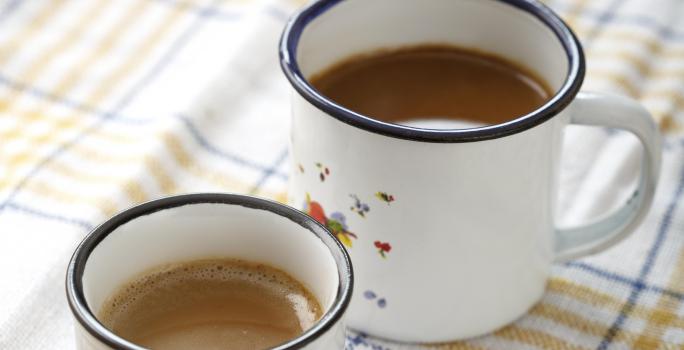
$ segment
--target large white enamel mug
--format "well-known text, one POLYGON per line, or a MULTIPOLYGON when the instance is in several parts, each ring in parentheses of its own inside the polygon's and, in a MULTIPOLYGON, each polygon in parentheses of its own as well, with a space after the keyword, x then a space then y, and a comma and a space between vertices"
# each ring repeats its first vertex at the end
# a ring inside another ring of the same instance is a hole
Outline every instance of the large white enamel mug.
POLYGON ((540 2, 523 0, 319 0, 292 17, 283 34, 280 49, 282 67, 293 88, 291 139, 292 171, 289 190, 289 203, 303 209, 326 226, 347 246, 355 266, 356 290, 348 315, 349 326, 374 335, 409 342, 440 342, 479 335, 496 329, 518 318, 542 297, 552 262, 598 252, 620 241, 638 225, 651 205, 660 165, 660 136, 649 113, 634 101, 619 96, 579 92, 586 67, 580 43, 565 23, 540 2), (463 129, 413 127, 382 122, 360 115, 320 95, 306 79, 351 56, 380 49, 427 43, 446 43, 491 53, 531 69, 556 92, 541 108, 503 124, 463 129), (571 229, 556 229, 554 212, 563 130, 569 123, 625 129, 638 137, 644 148, 643 167, 639 187, 622 209, 600 221, 571 229))

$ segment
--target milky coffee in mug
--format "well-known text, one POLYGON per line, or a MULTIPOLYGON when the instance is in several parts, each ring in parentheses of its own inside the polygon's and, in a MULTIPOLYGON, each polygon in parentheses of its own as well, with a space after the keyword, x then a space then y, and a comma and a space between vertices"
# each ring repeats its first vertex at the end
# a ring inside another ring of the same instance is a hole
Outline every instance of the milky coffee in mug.
POLYGON ((351 57, 310 78, 311 84, 325 96, 340 105, 363 115, 386 122, 399 123, 438 116, 442 118, 467 121, 477 125, 487 125, 503 123, 524 115, 543 105, 551 95, 550 87, 532 72, 503 58, 475 51, 447 45, 424 45, 412 47, 404 47, 392 50, 381 50, 351 57))

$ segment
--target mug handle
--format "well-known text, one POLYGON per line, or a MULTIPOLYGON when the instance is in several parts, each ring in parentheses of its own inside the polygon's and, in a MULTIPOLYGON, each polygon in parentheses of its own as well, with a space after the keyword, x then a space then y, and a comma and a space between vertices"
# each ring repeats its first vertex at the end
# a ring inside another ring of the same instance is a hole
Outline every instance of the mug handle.
POLYGON ((593 126, 602 126, 622 129, 630 132, 637 136, 644 149, 642 160, 641 175, 637 189, 624 206, 601 220, 589 224, 567 229, 557 229, 555 246, 556 256, 556 261, 564 261, 599 252, 613 246, 629 235, 640 223, 647 213, 653 200, 660 170, 661 156, 661 137, 657 126, 649 112, 637 102, 631 99, 614 95, 599 93, 580 92, 572 106, 573 110, 570 123, 593 126))

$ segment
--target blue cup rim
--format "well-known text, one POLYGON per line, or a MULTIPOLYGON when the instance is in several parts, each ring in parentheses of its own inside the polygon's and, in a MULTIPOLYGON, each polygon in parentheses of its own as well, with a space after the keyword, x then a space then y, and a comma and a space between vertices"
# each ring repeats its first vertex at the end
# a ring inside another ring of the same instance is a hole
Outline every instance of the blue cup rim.
POLYGON ((568 58, 569 66, 565 80, 557 93, 542 106, 527 114, 505 123, 468 129, 430 129, 407 126, 379 121, 355 112, 335 103, 318 92, 304 77, 297 62, 296 55, 300 38, 306 26, 319 16, 345 0, 319 0, 304 8, 291 17, 282 34, 279 47, 279 52, 281 68, 295 90, 306 100, 330 116, 349 125, 374 133, 394 138, 423 142, 442 143, 451 143, 472 142, 499 138, 522 132, 538 125, 552 118, 570 104, 580 90, 585 74, 585 60, 582 47, 576 35, 559 16, 546 6, 534 0, 486 0, 500 2, 517 8, 530 14, 537 18, 553 32, 559 40, 568 58))
POLYGON ((119 213, 91 231, 77 247, 68 265, 65 284, 68 304, 75 318, 90 336, 115 349, 130 350, 144 350, 145 348, 128 341, 106 328, 96 317, 90 308, 85 298, 82 279, 88 259, 94 249, 111 233, 129 221, 160 211, 193 204, 219 204, 237 206, 258 210, 263 210, 290 220, 312 233, 327 247, 337 266, 338 274, 338 289, 334 300, 328 311, 310 328, 297 337, 275 347, 270 350, 291 350, 303 348, 318 338, 340 321, 351 300, 354 281, 351 259, 343 245, 332 233, 313 218, 298 210, 271 200, 245 195, 225 193, 194 193, 167 197, 154 200, 134 206, 119 213))

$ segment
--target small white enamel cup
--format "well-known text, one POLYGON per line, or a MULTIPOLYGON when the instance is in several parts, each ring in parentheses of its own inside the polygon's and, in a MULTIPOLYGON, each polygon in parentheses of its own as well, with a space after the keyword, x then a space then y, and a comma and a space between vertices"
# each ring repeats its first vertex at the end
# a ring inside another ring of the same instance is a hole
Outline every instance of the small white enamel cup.
POLYGON ((352 268, 347 253, 328 231, 309 217, 294 209, 268 200, 232 194, 189 194, 155 200, 129 209, 115 216, 92 231, 77 248, 68 267, 66 285, 68 301, 76 321, 76 343, 78 349, 143 349, 108 330, 97 320, 96 316, 104 301, 120 286, 135 276, 156 266, 177 262, 226 257, 267 264, 282 269, 304 284, 318 299, 325 311, 323 317, 310 329, 297 338, 274 348, 279 350, 292 349, 343 349, 345 342, 343 315, 351 298, 352 286, 352 268))
POLYGON ((290 204, 301 208, 329 227, 348 248, 355 266, 356 292, 347 315, 350 327, 375 335, 408 342, 440 342, 479 335, 497 329, 523 315, 543 295, 552 262, 598 252, 621 241, 638 225, 651 205, 660 167, 660 135, 648 112, 634 101, 621 97, 579 92, 586 69, 581 45, 565 23, 540 2, 528 0, 321 0, 302 10, 289 21, 280 44, 281 65, 294 90, 292 106, 290 204), (350 56, 375 50, 429 43, 448 43, 502 56, 535 72, 553 88, 556 94, 541 108, 504 124, 463 129, 420 128, 381 122, 353 112, 322 96, 307 82, 307 78, 350 56), (638 189, 623 208, 601 221, 572 229, 557 229, 553 221, 563 130, 568 123, 620 128, 635 134, 644 146, 643 169, 638 189))

